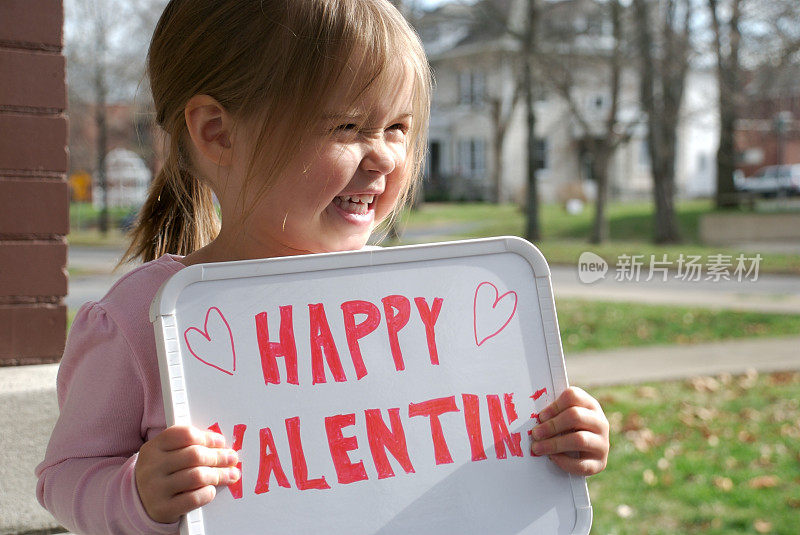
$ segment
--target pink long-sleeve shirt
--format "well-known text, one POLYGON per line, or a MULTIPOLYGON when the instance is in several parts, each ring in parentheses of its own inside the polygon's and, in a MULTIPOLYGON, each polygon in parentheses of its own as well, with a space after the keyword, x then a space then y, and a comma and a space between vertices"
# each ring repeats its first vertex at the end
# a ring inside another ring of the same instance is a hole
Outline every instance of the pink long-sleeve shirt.
POLYGON ((44 461, 36 469, 38 499, 66 528, 80 534, 176 533, 179 525, 158 523, 149 518, 142 505, 135 482, 134 469, 139 447, 166 428, 154 333, 148 314, 151 300, 164 281, 183 267, 177 256, 165 255, 133 270, 120 279, 100 301, 85 304, 75 316, 58 373, 57 390, 60 415, 51 436, 44 461))

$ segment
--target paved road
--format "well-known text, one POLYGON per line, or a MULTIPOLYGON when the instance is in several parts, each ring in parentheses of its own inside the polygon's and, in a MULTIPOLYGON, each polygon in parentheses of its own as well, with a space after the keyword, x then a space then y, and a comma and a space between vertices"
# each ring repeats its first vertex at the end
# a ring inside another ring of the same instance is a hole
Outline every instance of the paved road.
MULTIPOLYGON (((745 279, 740 282, 735 280, 702 280, 694 282, 684 281, 671 276, 664 282, 658 275, 648 282, 644 270, 638 281, 617 281, 612 267, 604 279, 589 285, 579 281, 576 266, 551 266, 552 282, 556 297, 682 305, 690 306, 793 313, 800 314, 800 276, 760 275, 756 281, 745 279)), ((69 308, 77 308, 86 301, 99 299, 129 267, 123 267, 115 273, 111 272, 122 254, 121 250, 72 247, 69 251, 69 266, 80 269, 79 274, 71 278, 66 303, 69 308)))

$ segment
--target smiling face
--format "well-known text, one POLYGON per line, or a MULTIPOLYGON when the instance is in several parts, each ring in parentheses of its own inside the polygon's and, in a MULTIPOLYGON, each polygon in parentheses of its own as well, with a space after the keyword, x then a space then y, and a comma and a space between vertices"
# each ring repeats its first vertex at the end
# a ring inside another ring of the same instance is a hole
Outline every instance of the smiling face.
MULTIPOLYGON (((239 258, 269 257, 296 254, 353 250, 363 247, 376 225, 389 216, 408 185, 409 175, 407 161, 412 123, 413 76, 400 74, 390 91, 368 91, 353 108, 345 103, 350 99, 333 98, 333 108, 327 112, 308 143, 302 147, 268 189, 244 210, 225 194, 220 196, 223 213, 223 230, 220 238, 236 250, 239 258), (235 227, 235 232, 226 232, 226 222, 228 229, 235 227)), ((235 174, 245 174, 242 161, 236 167, 235 174)))

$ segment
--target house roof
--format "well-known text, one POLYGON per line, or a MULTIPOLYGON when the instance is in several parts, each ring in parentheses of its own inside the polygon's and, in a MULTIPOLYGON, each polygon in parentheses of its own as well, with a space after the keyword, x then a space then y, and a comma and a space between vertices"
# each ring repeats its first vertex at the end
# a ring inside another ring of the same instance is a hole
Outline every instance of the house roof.
MULTIPOLYGON (((507 29, 514 21, 515 13, 521 13, 524 8, 520 0, 480 0, 474 4, 448 3, 424 14, 416 23, 429 57, 433 60, 494 49, 513 50, 519 46, 507 29)), ((602 27, 603 18, 597 13, 605 7, 596 0, 556 0, 544 2, 542 14, 544 39, 557 42, 567 33, 592 40, 591 49, 596 51, 599 40, 607 29, 602 27)))

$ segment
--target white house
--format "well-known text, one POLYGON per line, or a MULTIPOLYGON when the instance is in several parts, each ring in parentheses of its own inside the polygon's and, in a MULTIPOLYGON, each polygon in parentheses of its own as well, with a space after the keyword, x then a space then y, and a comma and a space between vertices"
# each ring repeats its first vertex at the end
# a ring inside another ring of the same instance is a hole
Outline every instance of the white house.
MULTIPOLYGON (((477 10, 485 8, 485 2, 474 5, 446 4, 423 16, 417 23, 437 81, 432 106, 428 162, 426 168, 427 194, 459 199, 491 199, 493 195, 493 172, 497 157, 494 143, 498 112, 505 114, 513 103, 518 41, 509 35, 502 23, 492 23, 492 17, 479 17, 477 10)), ((595 189, 587 153, 583 145, 584 132, 565 99, 540 76, 542 87, 537 88, 537 159, 541 167, 537 175, 541 198, 546 202, 574 195, 576 189, 591 198, 595 189)), ((561 21, 582 34, 570 44, 573 62, 576 49, 581 51, 580 69, 573 72, 572 100, 592 127, 604 121, 611 102, 607 63, 603 57, 612 44, 611 28, 596 11, 606 8, 595 0, 563 0, 545 3, 549 20, 561 21)), ((688 78, 679 137, 676 183, 679 195, 708 195, 714 180, 713 160, 716 148, 718 126, 714 112, 715 78, 707 73, 693 72, 688 78)), ((639 82, 635 63, 623 69, 618 116, 621 124, 629 125, 633 137, 618 148, 610 166, 609 187, 611 195, 618 198, 650 196, 651 182, 644 118, 639 109, 639 82)), ((523 103, 521 97, 513 108, 502 151, 501 200, 523 202, 526 183, 525 147, 527 138, 523 103)), ((512 24, 519 19, 523 3, 519 0, 490 0, 496 11, 512 24)), ((541 47, 549 52, 568 49, 556 40, 559 28, 547 28, 541 47)))
MULTIPOLYGON (((109 151, 106 157, 106 167, 108 207, 124 207, 137 208, 143 204, 146 198, 148 186, 151 180, 151 173, 144 161, 134 152, 126 149, 119 148, 109 151)), ((93 182, 93 205, 99 209, 102 205, 102 191, 98 183, 93 182)))

